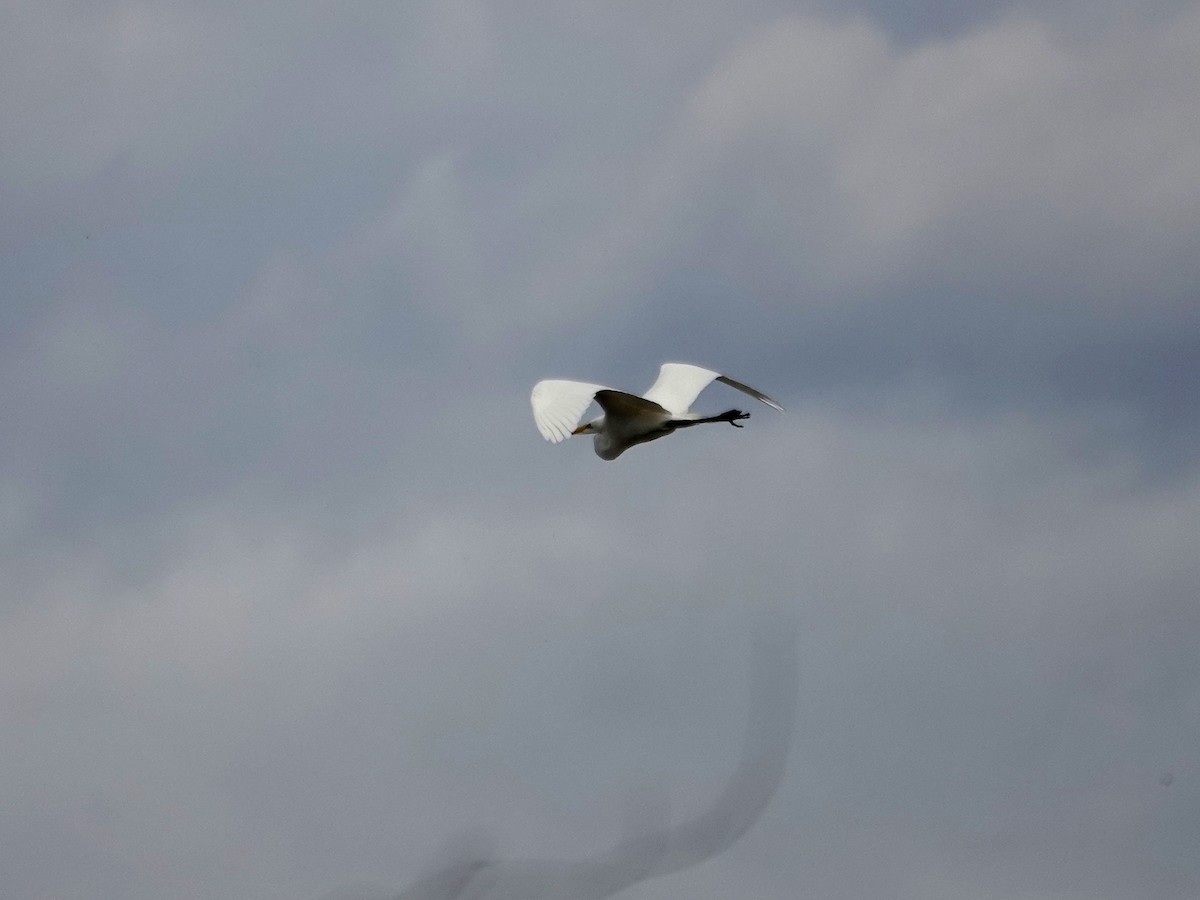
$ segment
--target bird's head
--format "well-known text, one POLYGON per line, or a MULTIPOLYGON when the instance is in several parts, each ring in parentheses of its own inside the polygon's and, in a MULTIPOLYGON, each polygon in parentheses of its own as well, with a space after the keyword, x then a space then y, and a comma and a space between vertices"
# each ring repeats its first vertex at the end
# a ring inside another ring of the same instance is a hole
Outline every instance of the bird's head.
POLYGON ((573 430, 572 435, 596 434, 600 432, 603 419, 596 419, 580 425, 573 430))

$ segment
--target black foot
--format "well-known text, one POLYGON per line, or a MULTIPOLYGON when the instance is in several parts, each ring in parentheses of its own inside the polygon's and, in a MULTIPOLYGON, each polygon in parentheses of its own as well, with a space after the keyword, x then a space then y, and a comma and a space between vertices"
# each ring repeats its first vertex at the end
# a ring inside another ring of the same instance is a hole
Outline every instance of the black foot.
POLYGON ((738 424, 736 420, 747 419, 751 416, 749 413, 744 412, 735 409, 721 415, 722 420, 727 421, 734 427, 740 428, 745 427, 738 424))

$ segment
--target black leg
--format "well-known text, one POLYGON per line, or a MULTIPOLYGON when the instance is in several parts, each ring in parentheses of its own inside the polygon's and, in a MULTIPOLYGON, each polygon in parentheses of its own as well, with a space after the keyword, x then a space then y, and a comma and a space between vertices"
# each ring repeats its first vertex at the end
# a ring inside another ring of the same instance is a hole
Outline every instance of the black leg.
POLYGON ((714 416, 688 420, 672 420, 670 424, 674 428, 682 428, 700 424, 726 422, 741 429, 742 425, 737 424, 737 420, 748 419, 750 414, 736 409, 732 409, 714 416))

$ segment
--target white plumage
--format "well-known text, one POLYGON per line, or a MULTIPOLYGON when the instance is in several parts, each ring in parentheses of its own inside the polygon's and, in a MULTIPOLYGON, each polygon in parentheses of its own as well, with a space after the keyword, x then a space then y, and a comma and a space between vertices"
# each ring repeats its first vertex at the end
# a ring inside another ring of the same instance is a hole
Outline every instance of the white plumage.
POLYGON ((711 370, 684 363, 664 363, 654 384, 640 397, 596 384, 566 380, 542 380, 534 386, 531 397, 534 419, 540 433, 549 441, 557 443, 575 434, 594 434, 594 451, 604 460, 614 460, 629 447, 665 436, 680 428, 706 423, 726 422, 738 428, 737 421, 750 416, 734 408, 715 416, 702 417, 688 409, 703 389, 716 380, 745 393, 780 411, 783 407, 756 389, 711 370), (605 414, 581 425, 582 416, 594 400, 605 414))

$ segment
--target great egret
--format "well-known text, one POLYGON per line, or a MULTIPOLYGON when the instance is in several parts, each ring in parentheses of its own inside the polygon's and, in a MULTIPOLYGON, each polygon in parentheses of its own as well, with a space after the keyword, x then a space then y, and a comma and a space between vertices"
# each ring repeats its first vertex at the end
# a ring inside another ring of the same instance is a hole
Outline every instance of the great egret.
POLYGON ((771 398, 751 387, 719 373, 690 364, 664 363, 655 382, 641 397, 595 384, 565 380, 542 380, 534 386, 531 396, 534 419, 540 433, 549 441, 557 443, 572 435, 594 434, 594 450, 604 460, 614 460, 631 446, 664 437, 677 429, 705 423, 725 422, 740 428, 736 421, 749 418, 749 414, 734 408, 718 415, 705 417, 689 411, 690 405, 704 388, 716 380, 752 396, 779 411, 784 409, 771 398), (605 414, 584 424, 579 424, 584 413, 593 400, 601 407, 605 414))

